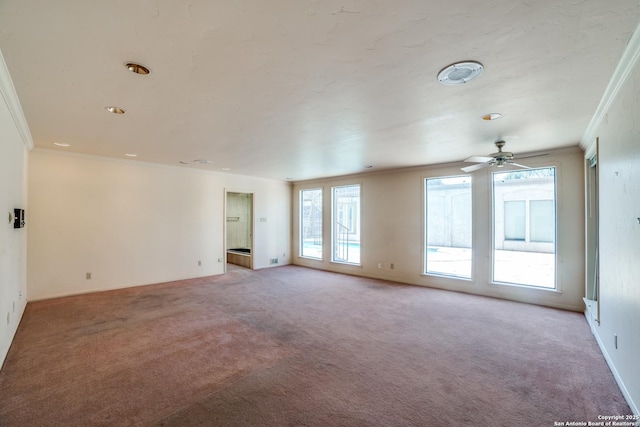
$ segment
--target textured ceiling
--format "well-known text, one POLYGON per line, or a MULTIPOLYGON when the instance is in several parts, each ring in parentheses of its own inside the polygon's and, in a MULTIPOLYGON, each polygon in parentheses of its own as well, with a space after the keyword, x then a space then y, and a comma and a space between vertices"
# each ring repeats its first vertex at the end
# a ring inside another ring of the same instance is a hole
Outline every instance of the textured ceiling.
POLYGON ((506 150, 518 153, 578 145, 626 45, 640 19, 638 0, 592 1, 449 0, 445 2, 419 0, 365 1, 241 0, 237 1, 131 0, 96 1, 76 0, 1 0, 0 5, 0 45, 37 147, 122 158, 126 152, 139 155, 133 160, 215 170, 270 178, 299 180, 362 172, 367 164, 374 170, 457 161, 495 151, 494 140, 507 139, 506 150), (475 59, 486 66, 480 79, 460 86, 441 86, 435 75, 450 62, 475 59), (133 75, 122 64, 128 61, 137 61, 152 69, 149 76, 133 75), (481 121, 482 114, 500 112, 505 117, 492 122, 481 121), (110 104, 126 109, 126 115, 113 115, 103 109, 110 104), (196 159, 209 159, 214 163, 205 165, 191 163, 196 159), (54 141, 72 144, 67 148, 55 148, 54 141))

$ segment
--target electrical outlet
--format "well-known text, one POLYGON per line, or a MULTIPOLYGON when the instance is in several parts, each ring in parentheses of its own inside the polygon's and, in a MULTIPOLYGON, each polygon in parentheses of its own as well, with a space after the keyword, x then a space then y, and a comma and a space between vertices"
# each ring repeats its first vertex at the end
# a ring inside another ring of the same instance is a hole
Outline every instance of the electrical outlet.
POLYGON ((223 262, 223 259, 222 258, 218 258, 218 262, 223 262))
POLYGON ((21 301, 22 297, 22 292, 20 289, 19 294, 19 298, 21 301))
POLYGON ((377 268, 380 269, 382 268, 382 263, 378 262, 377 264, 377 268))
POLYGON ((92 279, 92 274, 91 272, 87 272, 86 275, 86 279, 88 280, 92 279))
POLYGON ((390 263, 390 269, 393 270, 394 268, 394 263, 390 263))
POLYGON ((200 260, 197 261, 199 267, 200 266, 202 265, 202 261, 200 260))
POLYGON ((7 319, 6 322, 7 320, 7 325, 11 324, 10 323, 10 314, 8 311, 7 315, 7 319))

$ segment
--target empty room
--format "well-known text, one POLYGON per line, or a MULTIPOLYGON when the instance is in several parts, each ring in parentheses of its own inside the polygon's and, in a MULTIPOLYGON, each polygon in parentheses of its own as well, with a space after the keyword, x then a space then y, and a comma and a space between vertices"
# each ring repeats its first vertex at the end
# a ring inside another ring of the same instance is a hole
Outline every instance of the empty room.
POLYGON ((0 426, 588 426, 640 426, 640 190, 640 3, 636 0, 448 1, 245 1, 229 2, 142 0, 108 2, 3 0, 0 4, 0 200, 4 224, 0 229, 0 426))

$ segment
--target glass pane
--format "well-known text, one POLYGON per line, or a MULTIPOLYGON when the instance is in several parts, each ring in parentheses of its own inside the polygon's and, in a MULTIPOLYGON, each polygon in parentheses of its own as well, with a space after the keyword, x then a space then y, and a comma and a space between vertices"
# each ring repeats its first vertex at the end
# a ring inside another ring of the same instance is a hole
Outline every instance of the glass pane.
POLYGON ((553 200, 532 200, 530 203, 530 238, 532 242, 553 242, 555 237, 554 222, 554 216, 553 200))
POLYGON ((333 187, 333 261, 354 264, 360 264, 360 185, 349 185, 351 186, 333 187))
POLYGON ((555 168, 542 168, 493 173, 493 198, 494 234, 493 281, 498 282, 555 289, 555 232, 556 228, 555 211, 555 168))
POLYGON ((430 274, 437 274, 448 275, 466 278, 471 278, 472 258, 472 217, 471 176, 454 176, 456 177, 432 178, 426 180, 426 217, 427 229, 426 244, 426 264, 425 271, 430 274))
POLYGON ((526 226, 525 211, 526 213, 525 205, 525 201, 504 201, 504 231, 506 240, 525 240, 526 226))
POLYGON ((302 190, 300 194, 301 208, 300 213, 301 217, 300 221, 301 227, 300 233, 301 239, 301 256, 313 258, 322 259, 322 240, 323 236, 322 225, 322 189, 312 189, 310 190, 302 190))

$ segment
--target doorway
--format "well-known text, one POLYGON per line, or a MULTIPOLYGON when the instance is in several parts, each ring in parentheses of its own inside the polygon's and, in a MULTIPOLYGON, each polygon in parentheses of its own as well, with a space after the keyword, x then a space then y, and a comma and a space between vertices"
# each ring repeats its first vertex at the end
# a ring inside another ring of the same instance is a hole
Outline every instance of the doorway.
POLYGON ((228 191, 226 194, 225 212, 226 222, 226 263, 233 264, 248 268, 253 269, 253 193, 232 192, 228 191))

